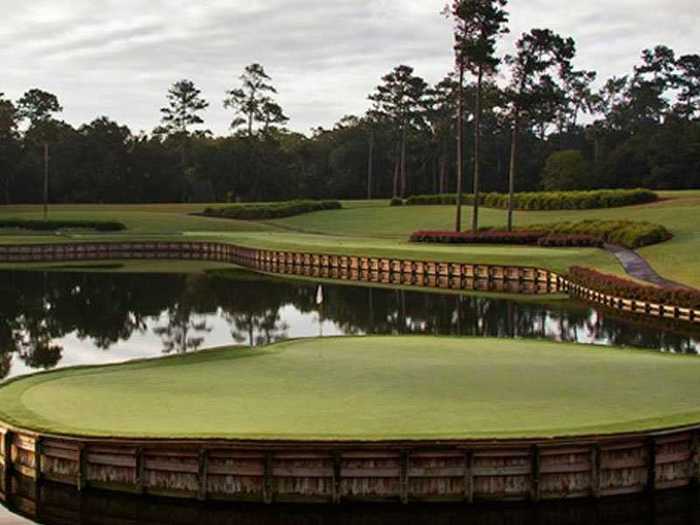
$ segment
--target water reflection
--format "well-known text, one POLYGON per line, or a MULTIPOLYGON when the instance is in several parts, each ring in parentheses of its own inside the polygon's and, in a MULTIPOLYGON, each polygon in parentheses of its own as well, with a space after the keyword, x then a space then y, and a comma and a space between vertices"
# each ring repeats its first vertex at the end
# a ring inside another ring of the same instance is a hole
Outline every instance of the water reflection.
POLYGON ((533 337, 565 341, 633 346, 682 353, 700 352, 700 333, 694 328, 627 319, 616 313, 598 310, 570 301, 523 298, 517 300, 470 295, 430 293, 340 285, 326 285, 322 316, 316 301, 316 288, 313 282, 284 280, 242 271, 229 271, 208 275, 137 275, 129 274, 0 272, 0 379, 34 370, 81 364, 97 364, 170 353, 181 353, 219 345, 241 344, 260 345, 291 337, 326 335, 391 334, 480 335, 499 337, 533 337))
MULTIPOLYGON (((668 492, 650 496, 592 501, 588 500, 536 505, 500 506, 445 506, 393 505, 338 507, 314 506, 264 506, 186 502, 90 491, 79 493, 72 487, 47 483, 38 486, 30 480, 21 480, 16 478, 7 496, 7 504, 10 510, 28 519, 28 523, 40 523, 46 525, 73 524, 77 525, 109 523, 113 525, 151 524, 188 525, 324 525, 328 524, 357 525, 401 524, 414 525, 587 525, 595 524, 620 525, 678 524, 700 525, 700 500, 697 491, 668 492)), ((3 511, 0 505, 0 523, 19 524, 27 521, 15 521, 12 517, 3 518, 3 511)))

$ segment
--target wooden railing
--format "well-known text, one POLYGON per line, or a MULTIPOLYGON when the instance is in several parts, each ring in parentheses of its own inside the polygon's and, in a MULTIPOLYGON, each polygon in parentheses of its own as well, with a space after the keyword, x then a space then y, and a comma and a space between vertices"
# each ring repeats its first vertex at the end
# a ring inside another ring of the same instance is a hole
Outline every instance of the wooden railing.
POLYGON ((88 243, 11 246, 0 246, 0 263, 24 263, 132 259, 158 259, 203 260, 226 262, 270 273, 394 285, 460 290, 471 290, 534 294, 563 293, 625 313, 700 324, 700 310, 631 300, 627 298, 611 296, 570 282, 564 277, 548 270, 531 267, 429 261, 412 259, 338 255, 276 250, 263 250, 216 242, 126 242, 122 243, 88 243))

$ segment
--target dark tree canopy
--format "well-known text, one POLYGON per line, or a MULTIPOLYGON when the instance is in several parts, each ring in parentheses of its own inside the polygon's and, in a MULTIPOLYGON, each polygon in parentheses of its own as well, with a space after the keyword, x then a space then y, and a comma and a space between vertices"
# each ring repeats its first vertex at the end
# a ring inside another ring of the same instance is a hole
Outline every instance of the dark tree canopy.
POLYGON ((201 92, 192 81, 184 79, 175 83, 169 90, 167 95, 168 105, 161 109, 162 117, 162 124, 161 131, 167 135, 189 135, 191 127, 204 123, 200 113, 209 107, 209 103, 201 97, 201 92))
POLYGON ((281 107, 273 98, 277 91, 271 83, 271 79, 266 73, 262 65, 255 63, 246 67, 243 73, 240 77, 241 87, 228 91, 223 103, 225 108, 230 109, 235 113, 230 127, 234 130, 246 125, 248 136, 252 137, 256 129, 267 132, 271 127, 282 126, 287 123, 289 119, 284 113, 281 107))
POLYGON ((346 116, 329 128, 316 128, 308 135, 284 129, 287 118, 275 100, 276 90, 261 64, 247 67, 240 85, 228 92, 223 103, 233 113, 235 134, 217 137, 202 131, 208 103, 192 81, 180 81, 170 88, 161 129, 137 133, 105 116, 75 127, 57 118, 63 108, 54 94, 32 88, 15 102, 0 94, 0 203, 41 203, 47 157, 50 161, 49 200, 56 203, 266 201, 300 198, 387 198, 414 194, 454 192, 459 181, 480 191, 509 192, 512 173, 514 191, 577 188, 626 188, 644 186, 659 189, 700 189, 700 55, 680 54, 662 44, 643 51, 636 67, 608 79, 574 66, 575 43, 549 29, 537 29, 523 35, 498 77, 487 78, 499 62, 492 45, 505 30, 505 2, 453 2, 463 17, 489 12, 497 22, 484 26, 492 36, 485 46, 477 45, 479 25, 472 25, 471 41, 454 21, 465 54, 463 84, 459 72, 448 72, 439 83, 429 86, 409 64, 392 69, 370 95, 366 112, 346 116), (460 129, 464 147, 455 148, 460 129))

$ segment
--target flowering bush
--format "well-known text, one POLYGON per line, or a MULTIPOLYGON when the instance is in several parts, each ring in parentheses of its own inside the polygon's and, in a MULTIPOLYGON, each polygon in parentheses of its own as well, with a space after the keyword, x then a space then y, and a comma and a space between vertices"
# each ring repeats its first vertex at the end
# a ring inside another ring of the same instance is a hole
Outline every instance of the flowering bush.
POLYGON ((544 247, 595 247, 599 248, 603 246, 604 242, 602 238, 594 235, 578 234, 549 234, 540 238, 537 245, 544 247))
POLYGON ((427 231, 420 231, 412 234, 410 240, 413 242, 427 242, 451 244, 505 244, 536 245, 541 238, 547 234, 536 231, 515 231, 511 232, 490 230, 485 230, 477 233, 467 232, 427 231))
POLYGON ((568 274, 568 281, 607 295, 611 295, 637 301, 689 308, 700 308, 700 290, 676 287, 664 288, 648 285, 640 284, 630 280, 598 272, 591 269, 579 267, 572 267, 568 274))

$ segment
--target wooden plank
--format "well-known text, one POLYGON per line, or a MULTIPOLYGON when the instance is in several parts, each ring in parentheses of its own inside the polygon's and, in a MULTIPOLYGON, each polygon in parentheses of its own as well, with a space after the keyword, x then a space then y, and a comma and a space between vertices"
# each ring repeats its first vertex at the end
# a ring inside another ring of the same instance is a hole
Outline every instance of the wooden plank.
POLYGON ((374 478, 399 478, 401 474, 401 470, 400 467, 369 468, 355 467, 344 467, 342 473, 344 478, 365 478, 369 479, 374 478))
POLYGON ((210 475, 233 476, 256 477, 264 477, 264 467, 262 460, 260 465, 224 465, 212 462, 212 457, 210 454, 209 461, 208 471, 210 475))
POLYGON ((120 467, 136 467, 136 462, 134 456, 120 455, 97 454, 90 452, 87 455, 87 459, 90 464, 96 465, 120 467))
POLYGON ((524 476, 531 475, 531 465, 519 465, 504 467, 477 467, 473 469, 473 475, 476 477, 497 477, 520 476, 524 476))
POLYGON ((592 466, 590 461, 581 461, 576 463, 571 463, 549 464, 540 466, 540 475, 545 474, 549 475, 554 474, 581 473, 590 472, 592 467, 592 466))
POLYGON ((45 445, 43 451, 45 457, 55 459, 60 459, 72 461, 78 461, 80 453, 79 449, 72 450, 70 449, 49 447, 45 445))
POLYGON ((164 460, 160 458, 154 458, 146 456, 144 463, 147 470, 162 472, 197 474, 199 473, 199 466, 198 461, 193 461, 188 463, 182 462, 176 462, 164 460))

